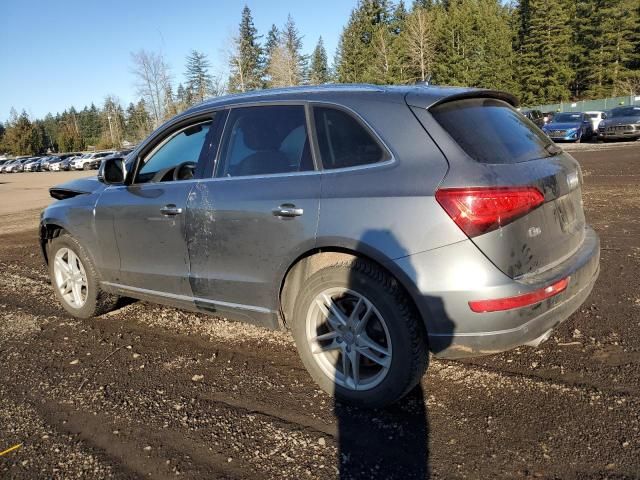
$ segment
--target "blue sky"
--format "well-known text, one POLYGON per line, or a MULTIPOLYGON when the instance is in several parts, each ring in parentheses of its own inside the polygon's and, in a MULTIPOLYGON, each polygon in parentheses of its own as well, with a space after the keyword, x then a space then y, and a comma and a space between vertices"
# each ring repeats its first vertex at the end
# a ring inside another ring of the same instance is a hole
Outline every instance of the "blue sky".
POLYGON ((101 105, 105 95, 114 94, 125 104, 136 99, 129 52, 144 49, 163 52, 172 70, 174 81, 183 81, 184 59, 192 48, 207 54, 216 73, 227 73, 223 51, 229 37, 237 30, 244 3, 250 6, 259 34, 265 36, 271 24, 282 25, 290 12, 304 38, 304 51, 310 53, 321 34, 331 60, 334 54, 340 33, 356 0, 325 0, 312 2, 303 0, 189 0, 170 1, 164 0, 2 0, 0 7, 0 121, 7 120, 11 106, 20 112, 23 108, 32 116, 38 118, 49 112, 60 112, 72 105, 81 108, 93 101, 101 105))

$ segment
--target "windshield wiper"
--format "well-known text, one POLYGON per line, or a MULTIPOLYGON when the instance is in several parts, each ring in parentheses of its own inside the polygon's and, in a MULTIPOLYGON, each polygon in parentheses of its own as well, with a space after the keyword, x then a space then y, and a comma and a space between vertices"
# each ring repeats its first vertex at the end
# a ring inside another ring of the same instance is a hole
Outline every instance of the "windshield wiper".
POLYGON ((560 154, 563 150, 558 146, 554 143, 549 143, 543 148, 549 153, 553 156, 560 154))

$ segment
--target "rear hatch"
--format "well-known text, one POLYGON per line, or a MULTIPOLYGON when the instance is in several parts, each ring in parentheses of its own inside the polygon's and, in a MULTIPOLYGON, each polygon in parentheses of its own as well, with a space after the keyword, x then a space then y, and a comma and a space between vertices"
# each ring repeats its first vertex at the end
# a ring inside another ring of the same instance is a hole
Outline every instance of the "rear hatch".
POLYGON ((582 177, 579 165, 573 158, 558 147, 536 126, 513 108, 508 102, 509 98, 501 93, 493 98, 485 91, 480 98, 469 94, 452 96, 426 108, 411 107, 448 159, 451 168, 439 188, 438 201, 481 251, 503 272, 513 278, 534 276, 562 262, 576 252, 583 242, 585 234, 585 222, 581 193, 582 177))

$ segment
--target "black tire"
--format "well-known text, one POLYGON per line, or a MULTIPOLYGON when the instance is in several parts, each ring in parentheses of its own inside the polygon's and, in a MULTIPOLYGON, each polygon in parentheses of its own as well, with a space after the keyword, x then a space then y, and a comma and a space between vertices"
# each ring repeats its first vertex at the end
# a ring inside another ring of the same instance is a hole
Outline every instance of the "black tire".
POLYGON ((426 370, 428 359, 428 352, 425 327, 414 306, 405 291, 389 273, 371 262, 360 260, 355 260, 326 267, 311 275, 304 283, 296 299, 291 322, 291 329, 301 358, 306 368, 319 386, 338 400, 369 408, 383 407, 398 401, 417 385, 426 370), (347 288, 365 297, 372 303, 383 318, 387 327, 392 348, 392 354, 389 369, 380 383, 367 390, 356 390, 344 387, 335 382, 322 369, 314 357, 306 332, 307 315, 317 296, 328 288, 347 288))
POLYGON ((73 237, 67 233, 63 233, 49 241, 48 252, 49 273, 56 298, 67 312, 73 316, 79 318, 88 318, 101 315, 114 309, 118 301, 119 297, 101 290, 99 283, 99 276, 94 264, 84 247, 73 237), (86 294, 86 299, 82 307, 76 308, 69 304, 63 297, 57 285, 54 270, 54 260, 58 251, 63 248, 72 250, 77 255, 83 266, 85 271, 87 283, 86 294))

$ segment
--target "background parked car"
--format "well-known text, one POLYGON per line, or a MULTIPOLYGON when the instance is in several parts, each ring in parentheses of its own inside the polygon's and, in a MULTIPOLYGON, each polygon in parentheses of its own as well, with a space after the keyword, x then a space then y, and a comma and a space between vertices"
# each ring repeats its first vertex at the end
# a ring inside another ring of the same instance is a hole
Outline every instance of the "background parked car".
POLYGON ((8 170, 11 166, 13 163, 17 161, 17 159, 10 159, 12 160, 7 160, 5 163, 0 166, 0 173, 9 173, 8 170))
POLYGON ((542 128, 545 124, 544 116, 542 112, 538 110, 526 110, 521 113, 525 116, 525 117, 532 121, 534 124, 540 128, 542 128))
POLYGON ((58 171, 62 170, 61 165, 63 161, 63 159, 59 157, 55 157, 52 161, 49 162, 48 169, 51 171, 58 171))
POLYGON ((606 119, 600 122, 598 130, 598 138, 605 141, 609 140, 624 139, 640 139, 640 107, 628 106, 630 107, 620 107, 612 109, 606 119))
POLYGON ((543 131, 554 141, 566 141, 579 142, 591 139, 594 135, 591 119, 585 113, 579 112, 565 112, 563 113, 556 113, 552 121, 543 127, 543 131))
POLYGON ((25 172, 40 171, 41 171, 41 161, 43 157, 34 157, 25 162, 23 169, 25 172))
POLYGON ((24 164, 28 161, 34 158, 32 157, 19 157, 10 165, 6 168, 5 169, 5 173, 16 173, 23 172, 24 170, 24 164))
POLYGON ((70 168, 74 170, 83 170, 96 169, 100 166, 101 159, 110 155, 113 154, 113 151, 108 151, 106 152, 96 152, 88 153, 70 162, 70 168))
POLYGON ((79 154, 76 153, 68 152, 67 153, 63 153, 55 155, 53 155, 42 160, 41 165, 42 169, 45 170, 49 170, 49 165, 56 162, 60 160, 64 160, 68 158, 79 154))

